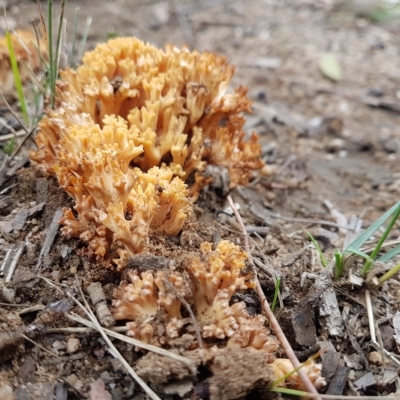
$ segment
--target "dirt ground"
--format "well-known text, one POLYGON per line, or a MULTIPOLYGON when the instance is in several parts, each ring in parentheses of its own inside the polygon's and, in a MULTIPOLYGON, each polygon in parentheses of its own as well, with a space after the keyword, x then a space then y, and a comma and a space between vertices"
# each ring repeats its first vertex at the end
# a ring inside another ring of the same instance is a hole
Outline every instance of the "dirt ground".
MULTIPOLYGON (((334 285, 342 323, 335 335, 320 302, 312 298, 322 269, 310 245, 306 230, 317 239, 326 257, 332 259, 337 248, 341 249, 347 232, 343 228, 353 215, 361 218, 365 228, 400 199, 400 24, 399 20, 374 23, 369 18, 374 10, 354 2, 290 0, 208 1, 122 1, 104 2, 87 0, 82 2, 67 1, 68 36, 72 35, 75 8, 80 7, 79 34, 83 35, 85 18, 92 17, 86 50, 112 36, 135 36, 160 47, 168 43, 223 55, 237 68, 231 85, 249 87, 249 97, 254 101, 253 113, 247 117, 246 131, 259 133, 265 167, 255 175, 249 187, 236 189, 231 192, 247 227, 253 228, 250 245, 261 265, 260 280, 268 300, 272 301, 275 276, 282 276, 282 303, 274 312, 301 362, 323 349, 322 358, 318 358, 327 384, 320 392, 344 397, 351 395, 391 395, 400 397, 400 355, 395 320, 400 300, 400 284, 396 276, 371 293, 379 347, 373 343, 366 306, 366 286, 350 283, 348 270, 334 285), (324 76, 319 67, 320 58, 327 52, 335 54, 342 71, 342 78, 335 82, 324 76)), ((2 299, 0 314, 0 399, 72 399, 89 398, 90 384, 100 379, 113 399, 146 399, 138 385, 108 350, 107 344, 98 334, 76 331, 65 332, 62 328, 83 326, 67 319, 63 314, 74 309, 65 293, 75 286, 75 271, 85 290, 91 282, 101 282, 109 303, 121 275, 79 256, 83 243, 57 235, 48 255, 40 255, 56 209, 73 204, 54 179, 41 175, 33 165, 27 163, 2 185, 0 203, 0 255, 5 261, 8 250, 15 256, 25 239, 30 243, 22 255, 10 282, 0 281, 2 299), (42 276, 57 282, 59 291, 34 273, 39 260, 42 276)), ((138 365, 143 376, 163 399, 205 399, 210 397, 210 382, 221 391, 214 399, 274 398, 261 390, 271 379, 263 368, 264 362, 255 357, 252 363, 240 354, 226 354, 208 370, 202 367, 195 378, 173 366, 128 344, 115 340, 114 344, 132 366, 138 365)), ((164 239, 152 237, 152 254, 169 258, 178 258, 185 253, 198 250, 203 241, 214 241, 216 236, 243 245, 240 228, 218 189, 211 188, 197 201, 196 212, 179 238, 164 239)), ((6 1, 8 15, 18 28, 27 28, 37 15, 36 2, 6 1)), ((254 312, 261 312, 260 303, 252 290, 241 294, 254 312)), ((396 240, 400 233, 396 226, 389 239, 396 240)))

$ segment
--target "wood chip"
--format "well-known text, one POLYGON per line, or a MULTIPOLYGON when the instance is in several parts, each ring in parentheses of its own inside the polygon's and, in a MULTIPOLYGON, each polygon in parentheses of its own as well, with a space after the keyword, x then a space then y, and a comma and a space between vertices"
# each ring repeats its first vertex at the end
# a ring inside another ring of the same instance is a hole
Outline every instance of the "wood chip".
POLYGON ((86 288, 89 294, 92 302, 95 307, 96 313, 97 316, 101 325, 109 328, 115 325, 115 320, 108 307, 105 295, 102 286, 99 282, 93 282, 86 288))

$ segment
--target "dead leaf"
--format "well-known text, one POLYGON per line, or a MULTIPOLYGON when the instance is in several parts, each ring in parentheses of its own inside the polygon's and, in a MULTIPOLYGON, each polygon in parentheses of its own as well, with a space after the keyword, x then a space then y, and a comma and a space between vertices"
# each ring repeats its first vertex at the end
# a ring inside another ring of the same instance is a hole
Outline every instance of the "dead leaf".
POLYGON ((326 77, 336 82, 341 80, 342 76, 341 67, 337 58, 335 54, 330 52, 322 54, 319 64, 320 72, 326 77))

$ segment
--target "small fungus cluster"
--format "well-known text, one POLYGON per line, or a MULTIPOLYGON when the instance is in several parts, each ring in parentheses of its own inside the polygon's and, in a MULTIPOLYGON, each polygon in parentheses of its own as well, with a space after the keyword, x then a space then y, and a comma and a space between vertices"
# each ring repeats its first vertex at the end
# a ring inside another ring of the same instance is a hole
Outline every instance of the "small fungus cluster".
MULTIPOLYGON (((190 303, 207 349, 211 350, 218 340, 225 341, 228 347, 256 350, 260 352, 271 366, 278 380, 294 369, 288 359, 275 359, 274 352, 278 349, 279 343, 270 333, 265 324, 265 318, 261 315, 250 316, 243 301, 231 304, 232 297, 238 290, 252 288, 254 285, 249 274, 244 273, 246 266, 247 255, 241 248, 228 241, 221 241, 213 251, 211 243, 204 242, 201 247, 201 256, 194 255, 181 261, 184 272, 162 270, 157 272, 148 270, 140 273, 136 270, 126 271, 129 280, 122 282, 115 296, 113 313, 116 320, 127 320, 128 334, 138 339, 158 346, 183 347, 187 350, 193 350, 199 347, 194 331, 193 322, 187 317, 182 316, 182 298, 190 303)), ((311 362, 304 367, 313 383, 319 388, 326 383, 321 376, 321 366, 311 362)), ((297 374, 292 374, 280 384, 295 388, 302 388, 302 384, 297 374)))

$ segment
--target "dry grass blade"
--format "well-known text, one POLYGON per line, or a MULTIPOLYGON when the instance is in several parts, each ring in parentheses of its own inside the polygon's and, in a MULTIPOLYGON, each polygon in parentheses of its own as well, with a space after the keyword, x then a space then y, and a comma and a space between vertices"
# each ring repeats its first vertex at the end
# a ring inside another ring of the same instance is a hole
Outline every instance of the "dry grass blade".
POLYGON ((77 282, 80 293, 85 304, 85 307, 77 300, 73 297, 69 296, 85 313, 90 319, 105 341, 111 350, 113 355, 121 362, 128 372, 141 387, 149 397, 153 400, 161 400, 141 378, 137 374, 125 359, 116 348, 107 335, 95 316, 85 298, 80 285, 77 276, 76 278, 77 282))
MULTIPOLYGON (((185 364, 191 368, 195 368, 195 364, 190 360, 186 358, 158 347, 145 343, 133 338, 118 333, 113 330, 103 328, 104 332, 105 332, 110 336, 125 342, 141 348, 170 358, 185 364)), ((88 320, 72 313, 68 313, 70 314, 66 314, 66 317, 71 320, 79 323, 88 327, 92 329, 97 330, 94 324, 88 320)))
POLYGON ((199 325, 192 310, 190 306, 182 296, 178 293, 177 292, 173 286, 167 279, 163 279, 163 282, 172 290, 174 294, 179 300, 187 310, 193 322, 196 331, 196 335, 200 349, 203 349, 203 344, 199 325))
MULTIPOLYGON (((271 325, 272 330, 274 331, 287 357, 289 358, 297 372, 304 385, 304 386, 309 393, 314 394, 316 399, 321 399, 321 397, 307 375, 302 369, 298 369, 301 365, 280 326, 267 301, 263 292, 256 273, 255 272, 254 277, 256 284, 256 291, 262 305, 262 307, 271 325)), ((248 254, 248 258, 254 269, 256 268, 252 258, 249 246, 248 237, 244 223, 229 194, 227 197, 228 202, 236 217, 242 229, 244 236, 245 249, 248 254)))
POLYGON ((85 304, 85 306, 79 301, 69 292, 64 293, 55 283, 50 280, 46 278, 41 276, 40 278, 42 279, 61 293, 65 294, 88 316, 92 323, 94 328, 99 331, 99 332, 109 347, 114 357, 118 358, 127 371, 142 388, 151 400, 161 400, 151 389, 136 373, 133 369, 115 347, 107 335, 104 328, 100 325, 97 319, 91 310, 90 307, 85 298, 78 280, 76 277, 79 290, 82 298, 85 304))
POLYGON ((25 335, 23 334, 18 334, 26 340, 32 343, 38 347, 42 350, 50 354, 50 355, 59 359, 61 359, 58 355, 45 348, 36 342, 25 335))
POLYGON ((6 106, 8 110, 18 122, 23 129, 24 129, 26 133, 29 133, 28 129, 26 128, 24 124, 19 117, 15 112, 2 93, 0 91, 0 96, 3 102, 6 106))

